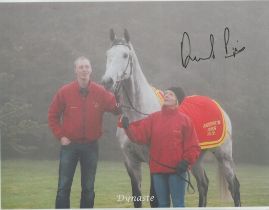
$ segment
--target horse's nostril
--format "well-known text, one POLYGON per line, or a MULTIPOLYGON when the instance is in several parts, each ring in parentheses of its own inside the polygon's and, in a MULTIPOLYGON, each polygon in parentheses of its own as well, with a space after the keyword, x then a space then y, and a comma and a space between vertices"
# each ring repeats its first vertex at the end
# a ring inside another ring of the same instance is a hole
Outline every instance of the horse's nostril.
POLYGON ((101 83, 106 89, 110 89, 112 87, 113 83, 113 79, 111 78, 107 78, 109 79, 103 79, 101 82, 101 83))

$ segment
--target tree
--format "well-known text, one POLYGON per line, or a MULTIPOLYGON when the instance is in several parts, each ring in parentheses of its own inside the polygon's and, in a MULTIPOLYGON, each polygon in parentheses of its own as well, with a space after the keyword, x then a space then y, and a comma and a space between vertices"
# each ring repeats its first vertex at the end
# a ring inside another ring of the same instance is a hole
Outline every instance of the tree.
POLYGON ((5 72, 0 74, 1 101, 0 106, 0 124, 2 149, 3 158, 12 157, 20 157, 32 155, 34 153, 39 153, 41 147, 44 141, 44 136, 48 133, 47 129, 47 125, 43 125, 36 121, 31 119, 31 104, 27 103, 24 98, 14 95, 10 94, 8 89, 8 85, 11 84, 15 77, 12 75, 5 72))

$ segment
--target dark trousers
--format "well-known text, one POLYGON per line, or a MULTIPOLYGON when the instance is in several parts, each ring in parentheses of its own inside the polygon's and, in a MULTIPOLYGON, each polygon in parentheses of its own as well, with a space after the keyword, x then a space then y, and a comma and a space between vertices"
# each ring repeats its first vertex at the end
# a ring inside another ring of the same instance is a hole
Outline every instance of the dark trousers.
POLYGON ((81 193, 80 208, 93 208, 94 204, 94 199, 95 195, 94 190, 94 185, 97 166, 98 158, 98 144, 96 141, 92 143, 72 143, 65 146, 61 146, 60 158, 58 187, 56 199, 55 208, 70 208, 70 193, 74 175, 78 161, 80 162, 81 172, 81 185, 82 189, 81 193))

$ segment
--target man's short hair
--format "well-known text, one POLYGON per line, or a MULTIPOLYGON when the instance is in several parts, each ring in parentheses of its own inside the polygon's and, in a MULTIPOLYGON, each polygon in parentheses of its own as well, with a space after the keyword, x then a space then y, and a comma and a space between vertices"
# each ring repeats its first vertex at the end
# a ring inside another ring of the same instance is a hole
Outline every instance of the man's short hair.
POLYGON ((79 61, 83 60, 87 60, 90 64, 91 66, 91 63, 89 59, 84 56, 81 56, 77 58, 74 62, 74 67, 75 69, 79 61))

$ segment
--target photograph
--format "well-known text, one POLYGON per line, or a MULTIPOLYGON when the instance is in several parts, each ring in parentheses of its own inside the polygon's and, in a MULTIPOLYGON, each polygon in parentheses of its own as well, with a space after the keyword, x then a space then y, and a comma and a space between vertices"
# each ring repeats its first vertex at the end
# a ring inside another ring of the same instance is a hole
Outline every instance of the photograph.
POLYGON ((118 209, 145 208, 176 208, 197 209, 201 207, 216 209, 258 209, 269 210, 269 82, 269 23, 269 1, 90 1, 0 2, 0 134, 1 156, 1 209, 77 209, 81 208, 118 209))

